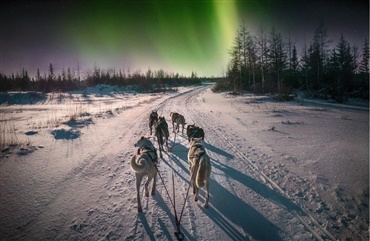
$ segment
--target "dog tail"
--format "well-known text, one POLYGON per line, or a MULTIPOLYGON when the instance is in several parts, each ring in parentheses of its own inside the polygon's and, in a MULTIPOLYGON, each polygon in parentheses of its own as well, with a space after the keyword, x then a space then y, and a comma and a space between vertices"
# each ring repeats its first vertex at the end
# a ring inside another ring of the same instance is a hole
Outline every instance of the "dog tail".
POLYGON ((196 177, 196 185, 199 189, 200 188, 204 186, 205 186, 205 182, 207 175, 208 177, 207 171, 208 173, 207 163, 207 159, 203 157, 201 157, 199 161, 199 165, 196 177))
MULTIPOLYGON (((143 172, 146 168, 146 167, 145 163, 139 164, 136 162, 136 156, 134 155, 131 159, 130 164, 131 168, 135 173, 139 173, 143 172)), ((146 161, 144 160, 143 160, 144 162, 146 161)))

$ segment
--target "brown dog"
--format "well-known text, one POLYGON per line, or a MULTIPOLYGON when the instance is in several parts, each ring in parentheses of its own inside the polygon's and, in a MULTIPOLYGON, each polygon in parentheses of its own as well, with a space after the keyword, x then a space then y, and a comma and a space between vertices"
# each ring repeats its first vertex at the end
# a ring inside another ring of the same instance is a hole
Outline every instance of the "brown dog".
POLYGON ((184 128, 186 124, 184 116, 180 114, 175 112, 171 112, 170 115, 173 127, 173 132, 179 132, 179 126, 182 125, 182 135, 184 132, 184 128), (176 123, 176 127, 175 125, 176 123))
POLYGON ((199 188, 205 187, 206 191, 206 195, 205 200, 203 207, 207 208, 209 199, 209 186, 211 170, 211 164, 210 159, 205 150, 202 144, 202 138, 190 138, 190 147, 188 153, 188 158, 189 164, 191 183, 193 188, 193 192, 195 195, 194 200, 198 202, 199 188))
POLYGON ((152 111, 149 117, 149 121, 150 135, 152 135, 152 129, 153 125, 155 128, 157 125, 158 119, 158 115, 157 111, 152 111))
POLYGON ((168 129, 168 125, 165 119, 165 117, 159 117, 159 119, 158 123, 156 127, 156 132, 155 134, 157 138, 158 144, 158 148, 160 152, 160 157, 162 157, 162 151, 164 151, 163 145, 166 144, 167 150, 169 149, 168 145, 169 133, 168 129))

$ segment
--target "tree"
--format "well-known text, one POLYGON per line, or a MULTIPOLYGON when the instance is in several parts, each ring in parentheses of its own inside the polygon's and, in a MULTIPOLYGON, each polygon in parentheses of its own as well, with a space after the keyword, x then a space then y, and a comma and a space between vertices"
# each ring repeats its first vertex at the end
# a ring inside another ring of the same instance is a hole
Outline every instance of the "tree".
POLYGON ((313 40, 308 50, 309 60, 309 69, 311 70, 309 74, 312 79, 317 79, 312 84, 313 88, 317 90, 321 88, 321 85, 325 71, 327 59, 328 51, 327 49, 329 44, 331 41, 327 39, 327 30, 323 23, 321 22, 315 31, 314 35, 313 40))
POLYGON ((52 64, 50 62, 49 67, 49 69, 47 79, 47 85, 45 87, 45 91, 50 92, 48 91, 52 91, 55 87, 55 82, 54 84, 55 77, 54 68, 52 64))
POLYGON ((330 70, 330 74, 335 80, 335 86, 334 91, 330 94, 334 95, 332 97, 336 99, 337 101, 342 102, 345 100, 345 93, 353 89, 353 59, 351 53, 351 49, 349 43, 345 39, 342 33, 340 39, 337 45, 333 50, 331 56, 329 64, 330 70))
POLYGON ((72 83, 73 77, 70 67, 68 67, 67 70, 67 79, 70 83, 71 81, 72 83))
POLYGON ((29 90, 30 86, 30 80, 27 70, 26 71, 23 67, 22 69, 22 73, 19 79, 20 83, 19 85, 22 91, 24 91, 29 90))
POLYGON ((240 59, 241 63, 240 70, 240 84, 239 84, 241 89, 246 89, 251 86, 250 79, 250 74, 251 70, 250 66, 249 51, 248 45, 250 41, 251 38, 244 21, 243 22, 238 33, 240 36, 241 47, 240 50, 240 59), (246 76, 248 76, 248 83, 246 76))
POLYGON ((257 37, 258 52, 259 58, 259 63, 261 71, 262 91, 262 93, 265 93, 265 76, 268 63, 268 58, 269 52, 267 35, 261 26, 259 35, 257 37))
POLYGON ((339 42, 337 46, 337 55, 338 67, 339 77, 340 75, 339 81, 341 81, 340 86, 342 86, 348 89, 348 85, 352 82, 353 78, 353 62, 351 52, 350 45, 345 39, 343 34, 342 33, 339 42))
MULTIPOLYGON (((256 89, 256 78, 257 60, 258 58, 256 48, 256 44, 253 37, 250 35, 249 34, 246 40, 247 41, 246 46, 246 47, 249 69, 250 69, 250 73, 252 73, 252 82, 253 90, 255 93, 256 89)), ((250 80, 250 74, 249 76, 249 82, 250 80)), ((249 86, 251 86, 251 83, 249 83, 249 86)))
POLYGON ((62 78, 61 78, 63 82, 67 80, 65 69, 63 67, 62 72, 62 78))
POLYGON ((308 53, 306 42, 305 42, 303 51, 302 56, 301 63, 302 61, 302 69, 305 81, 305 89, 308 90, 309 90, 309 74, 310 62, 309 58, 308 53))
POLYGON ((367 38, 365 38, 363 50, 362 48, 362 59, 360 63, 360 67, 359 68, 361 73, 368 75, 369 75, 369 42, 367 38))
POLYGON ((50 62, 49 66, 48 79, 49 81, 53 81, 55 77, 54 70, 54 68, 52 64, 50 62))
POLYGON ((191 79, 195 79, 198 78, 197 75, 197 73, 193 71, 192 71, 191 75, 191 79))
POLYGON ((37 68, 36 81, 40 81, 41 79, 41 77, 39 68, 37 68))
POLYGON ((281 34, 276 31, 274 27, 270 35, 270 50, 269 55, 268 55, 270 60, 272 71, 276 77, 278 93, 281 93, 282 85, 281 81, 283 73, 283 71, 286 67, 286 63, 287 55, 285 51, 284 50, 284 43, 281 34))
POLYGON ((290 81, 290 85, 295 88, 299 87, 298 86, 297 77, 298 77, 299 67, 299 63, 296 46, 294 44, 293 47, 290 62, 290 70, 289 68, 290 77, 289 75, 290 81))
POLYGON ((146 80, 147 79, 150 80, 148 79, 153 79, 153 73, 149 67, 145 75, 146 76, 146 80))
POLYGON ((232 85, 234 91, 236 91, 240 86, 241 78, 242 55, 242 36, 240 31, 238 30, 234 40, 234 45, 233 45, 231 50, 230 51, 231 59, 228 66, 228 71, 227 75, 231 85, 232 85))
POLYGON ((351 49, 351 52, 353 64, 352 70, 353 68, 353 74, 358 74, 359 72, 359 63, 358 65, 359 60, 359 56, 358 47, 354 45, 353 45, 351 49))

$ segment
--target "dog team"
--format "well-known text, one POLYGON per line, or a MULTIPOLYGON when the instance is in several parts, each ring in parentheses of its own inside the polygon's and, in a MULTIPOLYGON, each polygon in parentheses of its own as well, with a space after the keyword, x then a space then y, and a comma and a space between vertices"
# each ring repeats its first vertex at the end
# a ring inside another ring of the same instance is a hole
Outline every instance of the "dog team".
MULTIPOLYGON (((193 189, 194 200, 198 202, 199 190, 200 188, 204 187, 206 191, 205 201, 203 207, 207 208, 209 199, 209 185, 211 169, 210 159, 202 143, 203 143, 205 134, 203 129, 194 125, 187 125, 186 132, 189 143, 188 158, 190 174, 190 183, 193 189)), ((141 213, 142 209, 140 197, 140 188, 142 180, 146 175, 147 179, 145 185, 145 196, 149 197, 149 184, 153 178, 153 183, 151 191, 151 195, 155 194, 157 178, 157 166, 158 160, 157 151, 152 142, 147 137, 142 137, 133 145, 138 148, 137 157, 135 155, 131 158, 130 165, 136 177, 137 200, 138 212, 141 213)), ((169 134, 168 125, 164 116, 160 117, 156 111, 152 111, 149 116, 149 123, 150 135, 153 135, 153 128, 158 143, 158 147, 161 159, 164 150, 163 146, 166 145, 167 150, 169 150, 168 144, 169 134)), ((181 125, 182 128, 182 134, 184 134, 184 129, 186 124, 184 116, 175 112, 171 112, 170 116, 174 133, 178 133, 181 125)))

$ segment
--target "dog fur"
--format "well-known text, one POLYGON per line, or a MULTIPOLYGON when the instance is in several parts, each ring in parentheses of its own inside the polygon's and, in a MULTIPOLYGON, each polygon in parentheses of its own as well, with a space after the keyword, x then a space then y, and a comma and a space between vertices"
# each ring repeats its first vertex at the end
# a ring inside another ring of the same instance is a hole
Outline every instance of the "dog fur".
POLYGON ((140 189, 141 183, 144 177, 147 176, 147 180, 145 184, 145 196, 149 197, 149 192, 148 187, 151 180, 153 179, 153 183, 151 193, 151 195, 155 195, 156 184, 157 176, 157 171, 156 167, 158 159, 156 150, 151 141, 147 138, 141 136, 141 139, 137 141, 133 146, 138 147, 138 156, 137 160, 135 155, 131 158, 130 165, 133 172, 135 173, 136 179, 137 200, 138 206, 138 213, 142 213, 142 209, 140 197, 140 189))
POLYGON ((197 126, 196 127, 194 123, 193 125, 187 125, 187 129, 186 133, 188 137, 188 141, 190 142, 190 138, 192 137, 197 138, 202 138, 203 142, 205 137, 204 131, 203 129, 197 126))
POLYGON ((195 195, 194 200, 198 202, 199 189, 203 187, 206 189, 206 194, 205 201, 203 207, 207 208, 209 200, 209 186, 211 170, 211 164, 210 159, 205 150, 202 144, 202 138, 190 138, 190 145, 188 153, 188 157, 190 173, 190 181, 193 188, 193 192, 195 195))
POLYGON ((158 115, 157 111, 152 111, 149 117, 149 121, 150 135, 152 135, 152 129, 153 125, 155 128, 157 125, 158 119, 158 115))
POLYGON ((159 117, 158 123, 156 127, 156 135, 158 143, 158 148, 160 153, 160 157, 164 157, 162 155, 162 151, 164 151, 163 145, 166 144, 167 150, 169 149, 168 145, 169 133, 168 129, 168 125, 165 119, 165 117, 159 117))
POLYGON ((170 112, 171 119, 173 127, 173 132, 179 132, 179 128, 181 124, 182 126, 182 134, 184 134, 184 128, 186 124, 184 116, 178 113, 174 112, 170 112), (176 123, 176 127, 175 125, 176 123))

